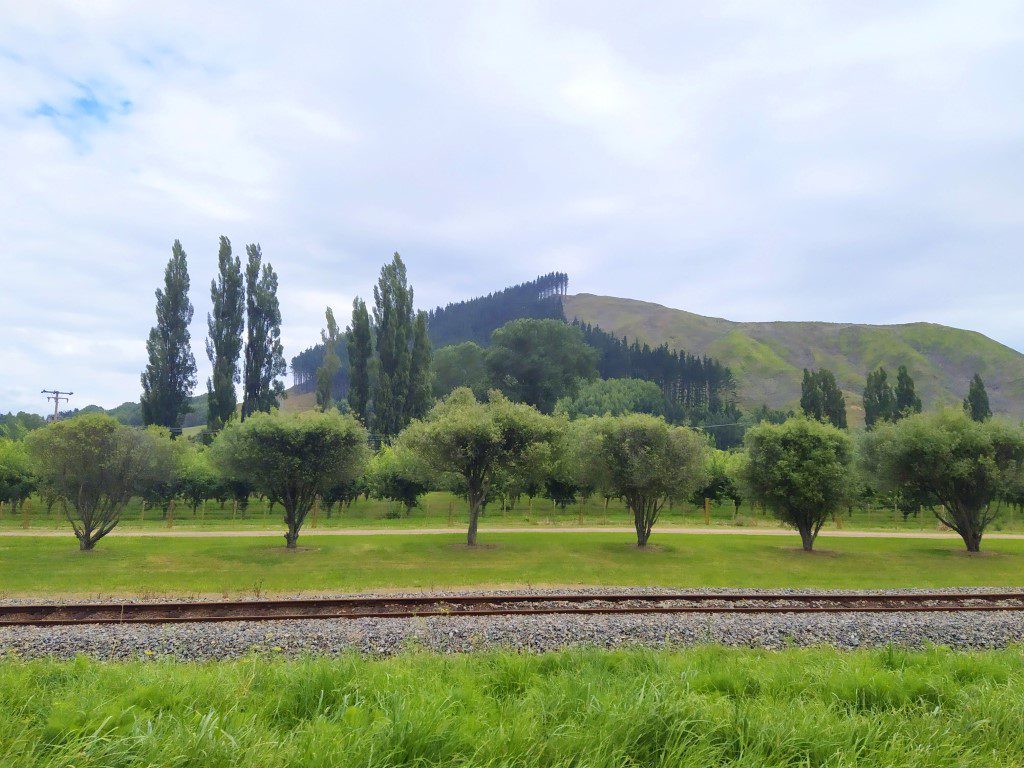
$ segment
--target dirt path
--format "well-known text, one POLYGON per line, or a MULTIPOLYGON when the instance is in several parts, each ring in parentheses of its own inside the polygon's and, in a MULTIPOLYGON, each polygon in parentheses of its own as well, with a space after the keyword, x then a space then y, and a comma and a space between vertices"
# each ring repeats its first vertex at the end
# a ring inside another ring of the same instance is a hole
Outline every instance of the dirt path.
MULTIPOLYGON (((129 530, 114 530, 109 536, 128 537, 208 538, 235 537, 283 537, 283 531, 267 530, 218 530, 210 531, 188 530, 129 530)), ((311 529, 307 527, 302 530, 301 536, 336 535, 352 536, 465 534, 465 528, 381 529, 311 529)), ((795 531, 785 529, 708 527, 702 528, 672 527, 658 527, 653 534, 704 534, 782 536, 797 536, 795 531)), ((857 531, 834 530, 820 533, 823 538, 888 538, 911 539, 960 539, 955 533, 941 532, 857 531)), ((480 534, 499 533, 531 533, 535 534, 586 533, 635 533, 631 527, 604 526, 580 527, 538 527, 528 528, 506 527, 482 528, 480 534)), ((0 537, 69 537, 73 535, 70 530, 0 530, 0 537)), ((985 535, 985 539, 1002 539, 1017 540, 1024 539, 1024 534, 1006 534, 994 533, 985 535)))

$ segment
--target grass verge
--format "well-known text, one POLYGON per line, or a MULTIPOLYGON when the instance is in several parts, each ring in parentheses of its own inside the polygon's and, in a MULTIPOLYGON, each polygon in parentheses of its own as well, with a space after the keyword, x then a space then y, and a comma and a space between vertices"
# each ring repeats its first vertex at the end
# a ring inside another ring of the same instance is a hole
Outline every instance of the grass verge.
POLYGON ((481 547, 467 548, 461 535, 323 536, 300 538, 301 552, 287 552, 279 540, 265 537, 181 538, 114 537, 103 540, 92 553, 78 552, 75 538, 0 538, 0 588, 5 595, 127 593, 208 594, 496 586, 501 585, 646 585, 672 587, 751 587, 884 588, 1021 585, 1024 568, 1024 540, 991 540, 980 556, 968 556, 956 540, 819 538, 815 554, 800 552, 798 537, 655 534, 649 551, 637 550, 629 533, 566 533, 548 536, 534 533, 483 534, 481 547))
POLYGON ((0 661, 0 764, 14 767, 73 765, 79 768, 145 766, 474 766, 746 766, 768 768, 779 766, 1018 766, 1024 764, 1024 660, 1020 650, 964 654, 939 649, 842 653, 826 649, 769 652, 708 647, 677 652, 584 650, 534 656, 504 653, 446 657, 415 652, 379 661, 356 657, 286 661, 255 658, 217 664, 0 661))

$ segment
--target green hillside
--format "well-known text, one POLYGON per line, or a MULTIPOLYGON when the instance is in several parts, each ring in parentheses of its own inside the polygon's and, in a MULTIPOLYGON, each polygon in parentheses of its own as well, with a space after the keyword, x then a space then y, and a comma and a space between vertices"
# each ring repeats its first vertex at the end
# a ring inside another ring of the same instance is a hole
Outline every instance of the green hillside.
POLYGON ((928 323, 877 325, 813 322, 733 322, 630 299, 581 294, 562 298, 566 318, 591 323, 617 335, 657 345, 666 342, 674 348, 717 357, 732 368, 738 380, 740 401, 747 406, 795 407, 799 400, 802 371, 805 367, 827 367, 833 370, 846 396, 850 416, 856 421, 862 419, 860 401, 867 371, 884 364, 893 377, 899 364, 907 365, 926 406, 960 403, 975 371, 983 376, 994 412, 1024 417, 1024 355, 979 333, 928 323))

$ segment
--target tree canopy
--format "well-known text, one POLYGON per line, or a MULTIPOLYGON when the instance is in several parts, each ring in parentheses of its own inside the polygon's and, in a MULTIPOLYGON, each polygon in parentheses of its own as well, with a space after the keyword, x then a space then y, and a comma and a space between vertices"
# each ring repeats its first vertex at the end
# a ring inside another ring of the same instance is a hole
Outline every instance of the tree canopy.
POLYGON ((206 352, 212 367, 212 376, 208 379, 207 426, 210 431, 217 432, 235 414, 237 403, 235 384, 241 381, 239 363, 243 341, 245 303, 244 284, 240 259, 233 255, 230 240, 221 235, 218 256, 218 273, 210 287, 212 310, 207 316, 208 336, 206 343, 206 352))
POLYGON ((980 374, 975 374, 969 386, 969 391, 963 402, 963 408, 972 420, 980 422, 989 419, 992 415, 986 388, 980 374))
POLYGON ((837 428, 845 429, 847 425, 845 398, 839 389, 833 371, 824 368, 817 370, 804 369, 800 405, 805 416, 821 421, 828 421, 837 428))
POLYGON ((574 396, 559 398, 554 410, 556 414, 563 414, 572 419, 582 416, 623 415, 629 413, 646 413, 652 415, 663 416, 665 411, 665 402, 661 388, 653 382, 637 379, 624 378, 620 379, 599 379, 581 384, 574 396))
POLYGON ((485 398, 490 385, 485 359, 485 350, 474 342, 469 341, 438 348, 433 354, 433 373, 432 384, 434 397, 443 398, 455 389, 462 387, 468 387, 479 400, 485 398))

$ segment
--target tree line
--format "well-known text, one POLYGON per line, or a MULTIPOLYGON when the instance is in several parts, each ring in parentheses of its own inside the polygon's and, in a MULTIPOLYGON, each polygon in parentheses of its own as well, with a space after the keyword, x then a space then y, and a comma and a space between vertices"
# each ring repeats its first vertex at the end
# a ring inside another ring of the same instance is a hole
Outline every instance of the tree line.
POLYGON ((330 505, 366 492, 413 507, 428 490, 448 490, 463 495, 469 503, 468 545, 477 544, 479 518, 488 503, 498 498, 543 494, 562 505, 595 495, 623 499, 633 518, 638 546, 646 547, 663 510, 671 503, 712 498, 758 503, 800 534, 803 549, 811 551, 822 525, 868 491, 894 504, 930 510, 943 525, 960 535, 968 551, 980 551, 982 538, 1004 504, 1024 502, 1024 428, 995 419, 975 420, 965 409, 945 409, 880 423, 857 437, 825 421, 796 415, 779 424, 763 422, 746 431, 742 452, 717 452, 703 433, 650 414, 583 416, 550 415, 493 390, 483 399, 460 387, 416 418, 377 451, 372 450, 366 427, 352 414, 332 409, 302 413, 257 413, 244 421, 231 419, 209 445, 172 438, 167 428, 130 428, 103 414, 86 414, 36 429, 20 441, 0 440, 0 499, 16 504, 34 491, 60 506, 83 550, 89 550, 117 525, 128 499, 137 495, 164 506, 179 498, 196 507, 206 499, 261 495, 282 507, 286 546, 294 548, 306 518, 316 503, 330 505))

